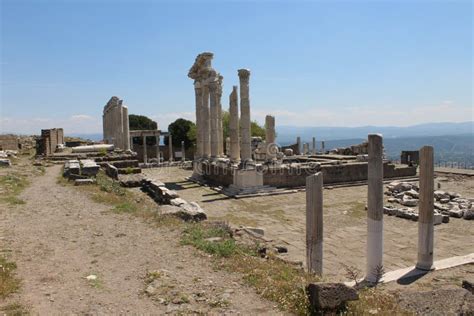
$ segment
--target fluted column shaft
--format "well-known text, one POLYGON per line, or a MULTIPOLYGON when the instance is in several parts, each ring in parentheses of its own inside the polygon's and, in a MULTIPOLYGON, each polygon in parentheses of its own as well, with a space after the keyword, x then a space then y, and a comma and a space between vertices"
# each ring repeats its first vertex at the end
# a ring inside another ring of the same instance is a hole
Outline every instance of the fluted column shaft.
POLYGON ((203 98, 201 84, 199 81, 195 80, 194 86, 195 88, 195 92, 196 114, 196 158, 201 158, 203 155, 203 149, 202 128, 203 123, 202 120, 202 110, 203 98))
POLYGON ((249 87, 249 81, 250 71, 246 69, 239 69, 238 72, 240 84, 240 100, 241 112, 240 123, 241 145, 241 160, 248 161, 252 160, 251 141, 251 123, 250 110, 249 87))
POLYGON ((208 85, 202 85, 202 111, 201 113, 202 129, 203 155, 201 155, 205 158, 209 158, 211 156, 210 133, 210 125, 209 94, 209 89, 208 85))
POLYGON ((129 121, 128 108, 125 106, 123 106, 123 118, 122 116, 123 122, 123 143, 124 141, 123 148, 125 150, 130 150, 130 140, 129 125, 129 121))
POLYGON ((230 119, 229 123, 230 145, 230 158, 232 162, 240 162, 240 151, 239 128, 239 118, 238 103, 237 86, 233 86, 232 94, 230 94, 229 101, 230 104, 229 109, 230 119))
POLYGON ((217 90, 217 83, 212 82, 209 84, 210 100, 210 132, 211 154, 211 158, 217 158, 219 153, 218 154, 219 149, 218 128, 218 113, 217 90))

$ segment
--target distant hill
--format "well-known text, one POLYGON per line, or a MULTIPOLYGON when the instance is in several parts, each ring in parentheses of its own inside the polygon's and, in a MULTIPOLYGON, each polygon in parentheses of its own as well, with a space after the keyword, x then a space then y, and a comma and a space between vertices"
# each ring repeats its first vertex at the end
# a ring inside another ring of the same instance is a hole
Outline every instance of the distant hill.
MULTIPOLYGON (((427 136, 392 138, 384 138, 384 148, 387 158, 394 160, 399 160, 401 151, 404 150, 417 150, 426 145, 430 145, 434 147, 435 163, 455 163, 470 168, 474 168, 474 134, 463 134, 461 135, 427 136)), ((367 138, 353 138, 351 139, 325 141, 325 147, 327 150, 339 147, 345 147, 356 144, 362 143, 367 138)), ((320 144, 318 141, 317 148, 320 148, 320 144)))
POLYGON ((303 142, 311 142, 313 135, 318 141, 325 140, 329 140, 361 138, 366 139, 368 134, 373 133, 379 133, 383 135, 384 139, 402 137, 433 136, 442 136, 451 135, 470 134, 474 134, 474 121, 458 123, 430 123, 410 126, 406 127, 384 126, 341 127, 310 127, 276 126, 278 144, 285 145, 296 142, 296 137, 300 136, 303 142))

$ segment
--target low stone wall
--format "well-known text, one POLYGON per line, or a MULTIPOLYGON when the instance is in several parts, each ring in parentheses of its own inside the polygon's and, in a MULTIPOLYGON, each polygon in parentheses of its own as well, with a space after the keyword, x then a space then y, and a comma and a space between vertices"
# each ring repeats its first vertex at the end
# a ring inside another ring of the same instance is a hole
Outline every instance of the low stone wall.
MULTIPOLYGON (((368 177, 368 171, 367 162, 352 162, 330 165, 288 165, 281 167, 277 167, 263 168, 261 172, 263 172, 263 184, 269 186, 280 188, 287 188, 304 187, 306 184, 306 177, 319 171, 323 172, 323 178, 324 184, 332 184, 349 183, 362 181, 366 181, 368 177)), ((223 165, 216 165, 201 163, 201 169, 204 173, 204 179, 212 185, 217 185, 226 187, 233 184, 233 171, 230 167, 223 165)), ((416 167, 403 166, 399 166, 386 162, 384 165, 384 178, 396 178, 416 176, 416 167)))

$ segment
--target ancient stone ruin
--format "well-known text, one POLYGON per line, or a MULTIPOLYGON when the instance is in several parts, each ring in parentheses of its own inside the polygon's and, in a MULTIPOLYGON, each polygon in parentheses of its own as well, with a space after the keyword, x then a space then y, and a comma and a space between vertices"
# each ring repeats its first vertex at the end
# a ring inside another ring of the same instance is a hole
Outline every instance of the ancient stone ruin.
POLYGON ((104 140, 106 144, 113 144, 117 148, 124 150, 130 150, 129 118, 128 113, 128 108, 123 105, 123 100, 121 100, 117 97, 113 96, 104 107, 103 112, 103 134, 104 140))

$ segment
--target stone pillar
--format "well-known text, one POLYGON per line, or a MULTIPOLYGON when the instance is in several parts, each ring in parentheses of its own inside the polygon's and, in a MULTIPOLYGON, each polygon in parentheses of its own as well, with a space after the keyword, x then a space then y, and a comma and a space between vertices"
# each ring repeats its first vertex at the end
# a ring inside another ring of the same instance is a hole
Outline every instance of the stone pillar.
POLYGON ((201 84, 197 79, 194 83, 195 91, 196 114, 196 155, 195 153, 196 158, 201 158, 203 155, 203 147, 202 130, 202 126, 203 124, 201 114, 202 116, 202 108, 203 98, 201 84))
POLYGON ((322 140, 321 145, 322 154, 325 154, 325 142, 323 141, 322 140))
POLYGON ((226 156, 230 157, 230 137, 227 137, 226 139, 225 148, 225 152, 226 156))
POLYGON ((367 222, 367 245, 366 256, 367 260, 366 269, 366 280, 374 283, 377 279, 377 269, 383 267, 383 157, 383 140, 381 135, 377 134, 370 134, 368 137, 368 199, 367 222))
POLYGON ((184 141, 181 141, 181 155, 182 155, 181 159, 184 163, 185 159, 185 145, 184 141))
POLYGON ((314 136, 312 139, 312 154, 315 155, 316 153, 316 140, 314 136))
POLYGON ((133 151, 134 149, 133 142, 133 138, 131 135, 129 140, 130 144, 130 150, 133 151))
POLYGON ((252 161, 251 140, 251 123, 250 110, 249 87, 249 81, 250 71, 246 69, 239 69, 238 73, 240 84, 240 99, 241 113, 240 122, 241 144, 241 159, 244 161, 252 161))
POLYGON ((147 163, 147 151, 146 136, 142 136, 143 146, 143 157, 144 163, 147 163))
POLYGON ((302 148, 301 147, 301 139, 298 135, 297 140, 297 154, 300 155, 301 153, 302 148))
POLYGON ((122 117, 123 121, 123 142, 124 140, 123 149, 126 150, 130 150, 130 139, 129 126, 129 122, 128 107, 124 106, 123 107, 123 113, 122 117))
POLYGON ((210 115, 209 106, 209 89, 208 85, 202 85, 202 110, 201 114, 202 128, 203 154, 203 158, 208 158, 211 156, 210 133, 210 115))
POLYGON ((323 176, 321 172, 315 174, 306 178, 306 248, 307 266, 308 272, 322 275, 323 269, 323 176))
POLYGON ((230 158, 232 162, 240 162, 240 150, 239 127, 239 118, 238 103, 237 86, 233 86, 232 94, 230 94, 229 101, 230 104, 229 109, 230 120, 229 123, 230 145, 230 158))
POLYGON ((160 162, 160 137, 158 136, 156 136, 156 157, 158 161, 159 164, 160 162))
POLYGON ((218 132, 219 134, 218 127, 218 115, 217 92, 217 82, 212 82, 209 84, 210 100, 210 132, 211 154, 211 158, 217 158, 219 154, 219 147, 218 132))
POLYGON ((309 152, 309 145, 308 143, 304 143, 303 146, 303 155, 307 155, 309 152))
POLYGON ((222 90, 223 76, 219 74, 218 78, 217 99, 217 103, 218 113, 217 117, 218 127, 218 147, 219 145, 218 156, 220 157, 224 156, 224 145, 223 124, 222 103, 221 98, 222 100, 222 90))
POLYGON ((170 133, 168 137, 169 141, 169 160, 170 162, 174 161, 173 147, 172 142, 172 136, 170 133))
POLYGON ((267 159, 272 159, 276 158, 278 150, 278 148, 276 144, 275 143, 275 117, 270 115, 267 115, 265 119, 266 141, 266 155, 267 159))
POLYGON ((433 267, 433 260, 434 228, 434 182, 433 147, 429 146, 425 146, 420 149, 419 186, 419 210, 418 233, 418 258, 416 268, 423 270, 431 270, 433 267))

